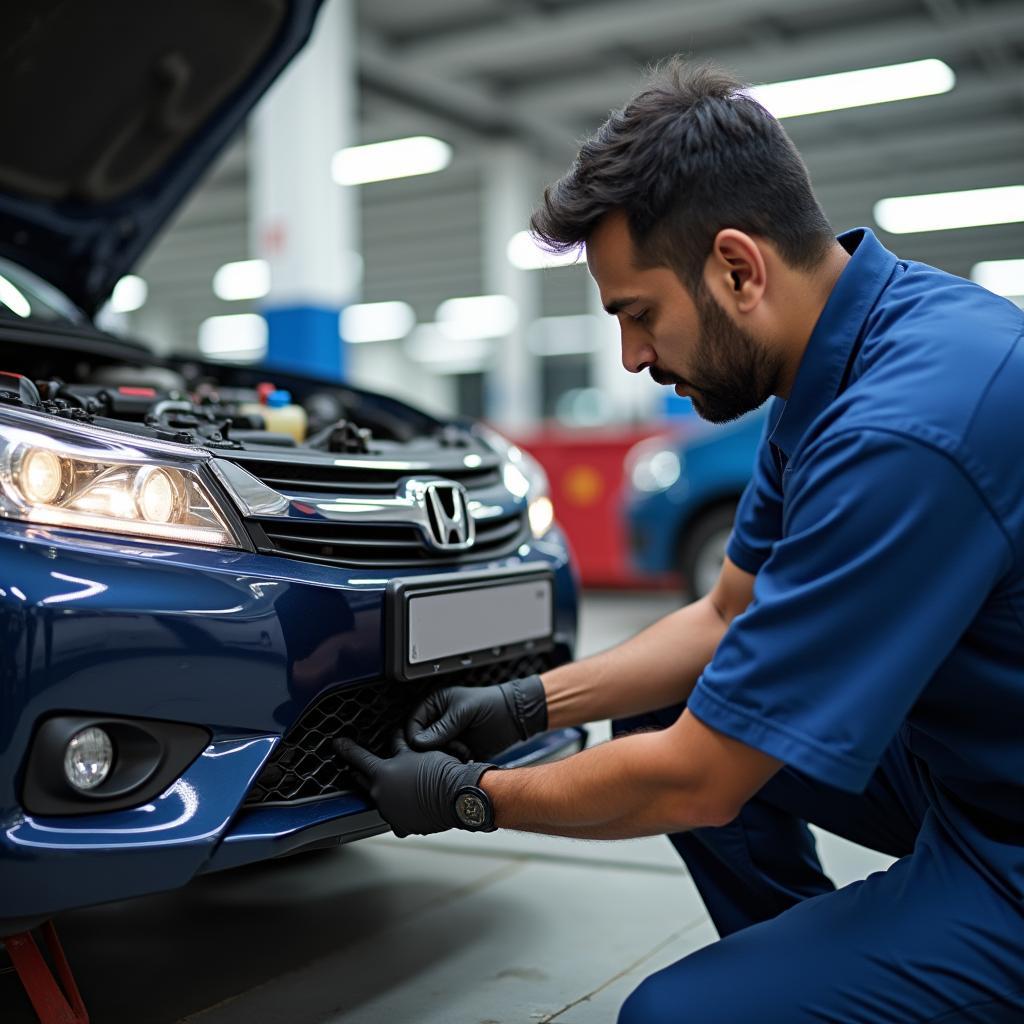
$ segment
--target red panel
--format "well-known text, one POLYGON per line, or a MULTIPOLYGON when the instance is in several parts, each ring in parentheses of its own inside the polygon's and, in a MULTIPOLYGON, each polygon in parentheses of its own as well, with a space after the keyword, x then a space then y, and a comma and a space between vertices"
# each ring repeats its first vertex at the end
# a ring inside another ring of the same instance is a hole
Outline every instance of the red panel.
POLYGON ((548 475, 557 519, 568 536, 577 558, 583 584, 591 586, 652 586, 651 577, 635 575, 629 565, 626 532, 621 510, 624 460, 627 452, 639 441, 664 431, 664 425, 651 424, 641 427, 627 427, 584 430, 547 429, 516 441, 541 463, 548 475))

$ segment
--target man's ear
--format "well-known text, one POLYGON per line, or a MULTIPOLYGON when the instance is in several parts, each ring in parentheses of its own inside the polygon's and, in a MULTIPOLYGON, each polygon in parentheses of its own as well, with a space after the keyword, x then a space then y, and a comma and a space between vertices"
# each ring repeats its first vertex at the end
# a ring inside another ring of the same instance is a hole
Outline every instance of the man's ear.
POLYGON ((752 236, 733 228, 727 228, 719 231, 714 240, 711 252, 706 261, 704 272, 705 283, 712 295, 723 308, 731 308, 740 313, 751 313, 763 298, 767 282, 766 262, 759 245, 752 236))

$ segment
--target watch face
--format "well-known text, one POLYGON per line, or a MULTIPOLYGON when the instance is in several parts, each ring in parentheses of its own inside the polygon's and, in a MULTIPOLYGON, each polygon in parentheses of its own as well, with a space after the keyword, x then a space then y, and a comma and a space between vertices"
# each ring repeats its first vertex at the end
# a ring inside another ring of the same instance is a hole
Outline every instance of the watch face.
POLYGON ((458 796, 456 802, 456 812, 459 819, 463 824, 469 827, 481 827, 487 823, 487 810, 482 799, 473 793, 465 793, 458 796))

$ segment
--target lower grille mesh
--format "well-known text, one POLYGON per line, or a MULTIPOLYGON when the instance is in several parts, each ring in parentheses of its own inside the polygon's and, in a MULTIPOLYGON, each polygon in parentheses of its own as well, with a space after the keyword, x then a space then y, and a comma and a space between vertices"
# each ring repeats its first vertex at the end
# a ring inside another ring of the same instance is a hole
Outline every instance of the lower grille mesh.
POLYGON ((563 647, 544 653, 439 676, 430 688, 414 683, 386 680, 342 688, 323 695, 307 708, 286 735, 253 784, 245 801, 245 806, 291 803, 329 796, 350 790, 353 783, 350 772, 336 763, 331 748, 332 741, 339 736, 347 736, 380 756, 390 755, 393 736, 431 689, 448 685, 489 685, 544 671, 567 660, 570 653, 563 647))

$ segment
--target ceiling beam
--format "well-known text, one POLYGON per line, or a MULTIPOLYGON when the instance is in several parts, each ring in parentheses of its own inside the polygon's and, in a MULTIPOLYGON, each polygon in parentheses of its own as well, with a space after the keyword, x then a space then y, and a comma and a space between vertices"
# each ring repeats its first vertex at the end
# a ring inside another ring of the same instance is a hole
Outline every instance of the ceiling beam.
MULTIPOLYGON (((818 33, 785 43, 753 48, 710 49, 694 54, 701 58, 711 58, 737 72, 745 81, 764 82, 783 80, 930 57, 953 58, 989 40, 1017 41, 1024 39, 1024 6, 1017 0, 1004 2, 965 14, 958 24, 939 24, 929 15, 896 19, 883 25, 818 33)), ((624 104, 638 89, 644 80, 639 68, 602 68, 588 74, 555 79, 535 78, 511 90, 510 96, 516 103, 553 118, 601 115, 624 104)))
POLYGON ((1024 132, 1008 132, 1005 120, 963 124, 955 133, 947 127, 932 126, 920 131, 874 139, 869 146, 859 139, 845 144, 815 147, 805 146, 801 151, 814 181, 843 182, 864 177, 874 178, 898 169, 902 175, 912 176, 939 168, 943 171, 968 165, 972 174, 981 176, 985 165, 1001 159, 1011 159, 1024 164, 1024 132))
POLYGON ((860 146, 873 146, 894 135, 902 138, 919 131, 930 131, 940 126, 947 135, 953 135, 949 125, 971 124, 975 119, 991 119, 1002 116, 1007 133, 1024 128, 1024 69, 992 76, 977 74, 961 76, 951 92, 936 96, 829 112, 823 114, 786 119, 782 124, 801 152, 809 146, 857 141, 860 146))
POLYGON ((541 64, 565 65, 566 58, 590 52, 599 63, 607 51, 666 38, 678 41, 725 30, 737 31, 744 20, 753 21, 769 13, 776 16, 831 7, 848 9, 850 0, 774 0, 768 13, 764 0, 691 0, 683 5, 677 0, 649 0, 625 3, 614 0, 524 17, 507 18, 504 23, 454 32, 399 47, 396 51, 403 64, 427 72, 443 72, 446 76, 516 72, 541 64))
POLYGON ((873 203, 881 198, 904 195, 925 194, 1018 184, 1024 180, 1024 157, 987 161, 981 164, 952 167, 937 166, 925 169, 881 168, 874 174, 854 173, 849 178, 817 181, 812 172, 812 183, 819 198, 825 206, 873 203))
POLYGON ((359 78, 364 86, 386 96, 398 99, 414 108, 447 118, 461 126, 487 136, 520 138, 532 148, 550 154, 568 154, 572 147, 572 133, 545 119, 537 119, 526 109, 502 97, 492 95, 481 87, 456 83, 447 76, 407 66, 401 57, 373 39, 361 37, 358 48, 359 78))

